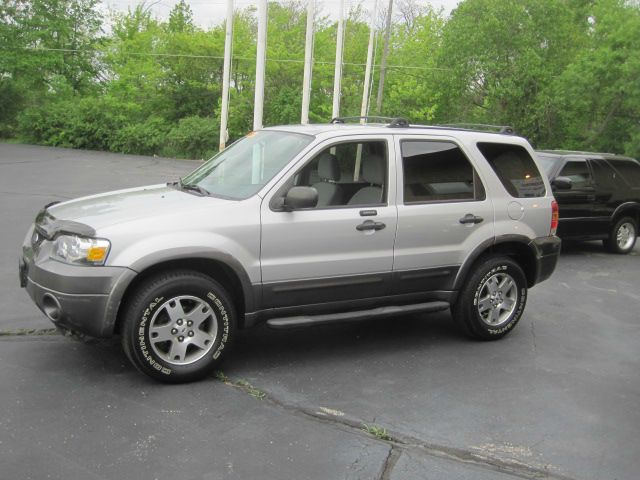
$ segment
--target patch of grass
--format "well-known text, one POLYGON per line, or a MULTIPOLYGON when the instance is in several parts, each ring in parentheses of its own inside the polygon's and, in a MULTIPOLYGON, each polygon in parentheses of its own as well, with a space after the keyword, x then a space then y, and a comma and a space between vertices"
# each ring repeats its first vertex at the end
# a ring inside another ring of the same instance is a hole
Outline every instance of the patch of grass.
POLYGON ((380 440, 389 441, 393 440, 386 430, 386 429, 380 426, 376 425, 371 425, 363 424, 363 430, 369 434, 380 440))
POLYGON ((240 379, 235 382, 235 385, 241 388, 247 392, 247 393, 255 398, 260 399, 264 399, 267 393, 259 389, 250 384, 246 379, 240 379))
POLYGON ((250 383, 244 379, 233 380, 226 375, 222 370, 218 370, 214 372, 214 377, 218 380, 226 384, 240 389, 244 391, 253 397, 261 400, 267 397, 267 393, 255 387, 250 383))

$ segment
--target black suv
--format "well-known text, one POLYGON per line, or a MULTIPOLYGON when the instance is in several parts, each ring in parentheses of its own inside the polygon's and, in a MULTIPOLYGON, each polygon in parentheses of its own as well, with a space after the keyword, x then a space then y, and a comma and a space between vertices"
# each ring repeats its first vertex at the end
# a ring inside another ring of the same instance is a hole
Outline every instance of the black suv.
POLYGON ((601 239, 609 250, 615 253, 626 254, 634 248, 640 225, 640 162, 632 158, 610 154, 562 151, 537 151, 537 155, 551 182, 554 195, 559 205, 560 219, 557 234, 564 239, 586 240, 601 239))

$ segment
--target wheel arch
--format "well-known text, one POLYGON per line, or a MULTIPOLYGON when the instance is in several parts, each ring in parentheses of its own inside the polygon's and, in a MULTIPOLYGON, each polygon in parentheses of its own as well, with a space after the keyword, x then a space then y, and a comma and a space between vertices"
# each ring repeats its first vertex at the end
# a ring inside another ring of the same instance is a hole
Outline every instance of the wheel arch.
POLYGON ((636 227, 640 227, 640 203, 636 202, 625 202, 618 206, 615 210, 611 217, 611 226, 615 225, 618 220, 626 216, 630 217, 636 222, 636 227))
POLYGON ((231 296, 238 316, 238 325, 241 329, 244 325, 244 313, 255 311, 255 302, 253 290, 249 277, 237 261, 223 254, 219 255, 211 254, 204 255, 190 254, 183 254, 160 260, 155 262, 142 260, 131 268, 138 273, 130 281, 126 287, 118 305, 113 332, 120 333, 123 313, 129 299, 140 285, 147 279, 160 272, 176 270, 189 270, 201 273, 208 276, 222 284, 231 296))
POLYGON ((525 275, 527 282, 529 288, 535 285, 538 274, 538 266, 536 249, 531 244, 531 239, 525 236, 519 235, 504 235, 482 243, 469 255, 459 270, 454 282, 454 290, 459 291, 468 277, 473 267, 481 259, 490 255, 503 255, 511 258, 519 264, 525 275))

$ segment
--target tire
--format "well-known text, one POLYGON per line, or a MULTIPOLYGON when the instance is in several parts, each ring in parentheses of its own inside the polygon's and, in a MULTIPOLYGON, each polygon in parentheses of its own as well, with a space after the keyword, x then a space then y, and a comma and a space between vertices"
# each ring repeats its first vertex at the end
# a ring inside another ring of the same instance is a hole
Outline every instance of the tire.
POLYGON ((511 331, 519 321, 526 305, 527 293, 527 280, 519 264, 507 257, 490 256, 480 260, 465 283, 452 310, 453 318, 466 334, 474 338, 482 340, 496 340, 501 338, 511 331))
POLYGON ((627 254, 632 251, 635 245, 638 229, 636 222, 631 217, 623 217, 616 222, 609 233, 609 238, 604 241, 604 245, 610 252, 618 254, 627 254))
POLYGON ((126 355, 137 369, 156 380, 168 383, 182 383, 198 380, 210 374, 228 352, 236 331, 236 315, 233 303, 223 287, 208 276, 193 271, 175 271, 152 277, 141 285, 126 306, 122 331, 122 343, 126 355))

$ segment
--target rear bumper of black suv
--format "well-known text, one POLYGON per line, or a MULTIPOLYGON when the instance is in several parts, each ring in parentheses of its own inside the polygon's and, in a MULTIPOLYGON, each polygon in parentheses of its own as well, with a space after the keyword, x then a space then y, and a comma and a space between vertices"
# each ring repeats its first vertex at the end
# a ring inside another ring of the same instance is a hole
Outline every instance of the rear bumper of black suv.
POLYGON ((561 240, 558 236, 554 236, 538 237, 530 242, 529 246, 535 254, 536 266, 536 272, 533 285, 541 282, 549 278, 555 270, 559 257, 561 249, 561 240))

